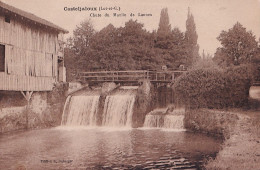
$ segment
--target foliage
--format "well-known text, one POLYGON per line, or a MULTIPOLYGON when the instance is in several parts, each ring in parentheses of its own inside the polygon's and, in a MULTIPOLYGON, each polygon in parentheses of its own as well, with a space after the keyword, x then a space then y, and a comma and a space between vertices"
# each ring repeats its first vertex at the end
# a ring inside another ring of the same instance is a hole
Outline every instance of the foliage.
POLYGON ((64 55, 65 59, 64 62, 66 69, 66 79, 68 82, 73 81, 74 81, 76 77, 77 71, 76 62, 77 64, 76 56, 73 51, 69 48, 65 48, 64 51, 64 55))
POLYGON ((232 28, 227 31, 222 31, 218 37, 217 38, 221 43, 222 47, 217 49, 216 53, 215 54, 214 59, 218 64, 227 66, 240 64, 244 63, 248 63, 253 59, 257 58, 258 53, 257 44, 255 37, 251 31, 247 31, 238 21, 232 28))
POLYGON ((188 108, 221 108, 225 107, 223 99, 225 99, 226 92, 225 85, 225 80, 222 75, 224 71, 213 68, 197 68, 199 69, 190 70, 185 74, 179 77, 174 84, 174 90, 177 103, 183 104, 188 108))
MULTIPOLYGON (((116 28, 111 24, 99 31, 95 31, 90 20, 83 21, 74 31, 72 37, 68 39, 67 49, 65 51, 65 65, 68 70, 69 80, 73 80, 77 71, 109 70, 122 70, 145 69, 160 69, 162 65, 167 65, 168 68, 173 69, 177 68, 182 64, 186 66, 191 66, 191 55, 187 52, 191 49, 194 49, 193 40, 192 43, 187 43, 187 35, 193 37, 189 34, 185 34, 177 28, 171 29, 167 8, 161 10, 161 16, 159 24, 158 31, 149 32, 145 30, 143 24, 133 20, 127 21, 123 27, 116 28)), ((194 27, 194 20, 192 20, 193 25, 191 31, 194 27)), ((197 34, 196 36, 196 42, 197 40, 197 34)))
POLYGON ((162 62, 161 61, 160 65, 166 65, 170 68, 178 68, 180 64, 188 64, 188 58, 186 52, 186 47, 184 39, 184 33, 181 32, 178 28, 174 28, 170 33, 170 34, 164 36, 160 35, 158 35, 156 40, 154 46, 158 53, 159 54, 156 55, 160 57, 162 62))
POLYGON ((169 23, 169 19, 168 10, 167 8, 163 8, 161 11, 160 19, 159 23, 158 32, 157 30, 158 35, 168 35, 171 31, 171 25, 169 23))
POLYGON ((193 15, 191 13, 189 8, 188 10, 188 14, 186 22, 185 43, 186 41, 187 55, 189 56, 189 60, 187 61, 189 64, 190 65, 194 62, 199 59, 199 45, 197 43, 198 36, 196 32, 196 27, 193 15))
POLYGON ((250 84, 254 78, 255 73, 250 65, 244 65, 231 67, 227 69, 221 69, 216 66, 209 64, 204 63, 190 70, 185 74, 179 77, 176 81, 173 88, 174 88, 176 99, 178 103, 186 105, 186 107, 191 108, 216 108, 216 109, 232 107, 243 107, 248 106, 248 100, 250 84))
POLYGON ((90 45, 91 38, 95 33, 95 29, 94 31, 93 24, 92 25, 91 20, 86 20, 82 22, 81 22, 79 26, 75 27, 77 28, 73 31, 73 37, 69 39, 69 45, 76 53, 81 55, 84 54, 84 50, 86 50, 90 45))

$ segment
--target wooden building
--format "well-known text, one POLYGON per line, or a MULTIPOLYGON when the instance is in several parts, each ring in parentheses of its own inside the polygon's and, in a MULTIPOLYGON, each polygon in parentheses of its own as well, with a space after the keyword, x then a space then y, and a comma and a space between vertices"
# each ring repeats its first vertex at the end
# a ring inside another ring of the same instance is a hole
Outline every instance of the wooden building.
POLYGON ((65 76, 65 71, 63 57, 63 34, 68 33, 68 31, 55 25, 52 23, 36 16, 35 15, 16 8, 0 1, 0 90, 9 91, 19 91, 23 92, 42 91, 51 91, 55 83, 62 81, 66 81, 65 76))

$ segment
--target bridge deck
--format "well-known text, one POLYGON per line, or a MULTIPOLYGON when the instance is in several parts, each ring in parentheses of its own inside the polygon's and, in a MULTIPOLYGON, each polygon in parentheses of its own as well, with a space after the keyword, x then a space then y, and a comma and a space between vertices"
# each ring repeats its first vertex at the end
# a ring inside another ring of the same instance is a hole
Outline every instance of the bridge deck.
POLYGON ((89 72, 83 72, 79 73, 79 78, 84 81, 93 82, 137 82, 140 80, 144 79, 148 79, 152 82, 165 83, 169 83, 173 82, 173 80, 184 72, 187 72, 185 71, 158 71, 140 70, 132 70, 128 71, 109 71, 89 72))

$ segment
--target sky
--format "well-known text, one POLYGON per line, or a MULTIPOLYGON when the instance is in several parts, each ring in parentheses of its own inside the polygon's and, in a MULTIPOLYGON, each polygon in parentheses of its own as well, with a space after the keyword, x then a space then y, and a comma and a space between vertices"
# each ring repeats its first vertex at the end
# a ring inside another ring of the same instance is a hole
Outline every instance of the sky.
POLYGON ((198 39, 198 43, 200 47, 200 54, 204 49, 205 53, 214 54, 217 47, 221 46, 220 42, 216 39, 223 29, 226 31, 231 28, 236 22, 240 22, 247 30, 251 30, 258 40, 260 36, 260 0, 141 0, 133 0, 129 1, 125 0, 0 0, 5 3, 34 14, 51 22, 69 31, 69 33, 65 36, 66 38, 73 35, 73 30, 83 21, 90 18, 95 28, 98 31, 111 23, 116 27, 124 26, 125 22, 132 19, 144 24, 144 28, 149 31, 157 30, 159 23, 161 9, 167 7, 171 26, 172 28, 177 27, 184 32, 186 29, 186 23, 188 8, 189 7, 194 17, 198 39), (92 11, 69 11, 64 9, 67 8, 78 7, 96 8, 99 10, 100 7, 105 8, 114 7, 119 10, 111 9, 113 10, 92 11), (118 17, 112 17, 113 13, 122 14, 126 14, 126 16, 118 17), (143 14, 150 14, 153 16, 138 16, 138 13, 143 14), (101 13, 101 17, 93 17, 93 15, 97 15, 101 13), (111 17, 104 17, 105 13, 109 14, 111 17), (136 15, 134 16, 130 16, 131 13, 136 15))

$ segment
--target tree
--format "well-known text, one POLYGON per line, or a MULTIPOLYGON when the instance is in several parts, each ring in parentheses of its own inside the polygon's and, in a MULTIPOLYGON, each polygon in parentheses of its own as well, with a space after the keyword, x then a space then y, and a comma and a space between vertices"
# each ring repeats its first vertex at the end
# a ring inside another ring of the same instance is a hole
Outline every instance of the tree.
POLYGON ((171 50, 170 52, 173 57, 172 66, 173 68, 177 68, 182 64, 186 65, 187 61, 186 47, 185 44, 185 37, 183 32, 181 32, 179 28, 174 28, 171 33, 173 41, 172 42, 171 46, 171 50))
POLYGON ((232 28, 227 31, 222 31, 218 37, 217 38, 220 42, 222 46, 218 49, 216 53, 215 52, 214 60, 218 62, 218 64, 223 64, 228 66, 230 65, 234 65, 243 63, 247 63, 251 62, 254 57, 257 56, 257 42, 255 37, 252 33, 251 31, 247 31, 238 21, 232 28))
POLYGON ((126 22, 124 27, 116 28, 111 24, 104 28, 93 36, 91 40, 90 50, 91 52, 91 59, 95 62, 90 66, 86 68, 88 69, 111 70, 117 70, 142 69, 147 68, 148 64, 149 57, 151 56, 151 49, 153 40, 151 34, 144 29, 143 28, 143 24, 132 20, 128 20, 130 21, 126 22))
POLYGON ((69 38, 68 38, 66 47, 64 52, 65 62, 65 66, 67 69, 67 76, 69 81, 71 81, 75 79, 78 71, 84 71, 86 67, 87 67, 93 63, 91 59, 91 54, 90 46, 92 38, 95 34, 95 31, 92 24, 91 20, 85 20, 79 24, 73 32, 73 36, 69 38))
POLYGON ((161 12, 161 16, 159 26, 157 31, 149 32, 144 29, 143 24, 133 20, 127 21, 124 27, 116 28, 111 24, 99 31, 95 31, 90 20, 83 21, 74 31, 72 37, 68 39, 67 52, 66 56, 70 62, 66 62, 68 66, 73 74, 77 71, 109 70, 153 69, 157 69, 166 64, 170 68, 178 68, 180 64, 185 64, 189 62, 189 58, 187 54, 187 47, 184 33, 177 28, 171 29, 169 22, 168 10, 165 7, 161 12))
POLYGON ((199 56, 199 45, 197 43, 198 36, 196 32, 196 27, 195 23, 194 18, 190 11, 190 8, 188 8, 188 14, 186 22, 186 26, 185 39, 187 47, 187 55, 189 58, 189 59, 187 64, 190 65, 198 60, 199 56))
POLYGON ((76 79, 77 71, 78 67, 76 66, 77 60, 76 62, 77 58, 78 57, 76 57, 74 52, 71 48, 67 47, 64 50, 64 58, 65 58, 64 62, 66 69, 66 79, 68 82, 73 81, 76 79))
POLYGON ((74 49, 76 53, 82 55, 81 53, 85 50, 83 49, 89 48, 91 42, 90 41, 94 34, 95 34, 95 30, 94 30, 92 22, 88 19, 89 20, 83 20, 85 21, 81 22, 79 26, 76 26, 76 28, 73 32, 73 36, 70 41, 70 46, 74 49))
POLYGON ((163 8, 161 11, 159 24, 158 31, 157 30, 158 35, 168 35, 171 31, 171 25, 169 23, 168 9, 167 8, 163 8))

